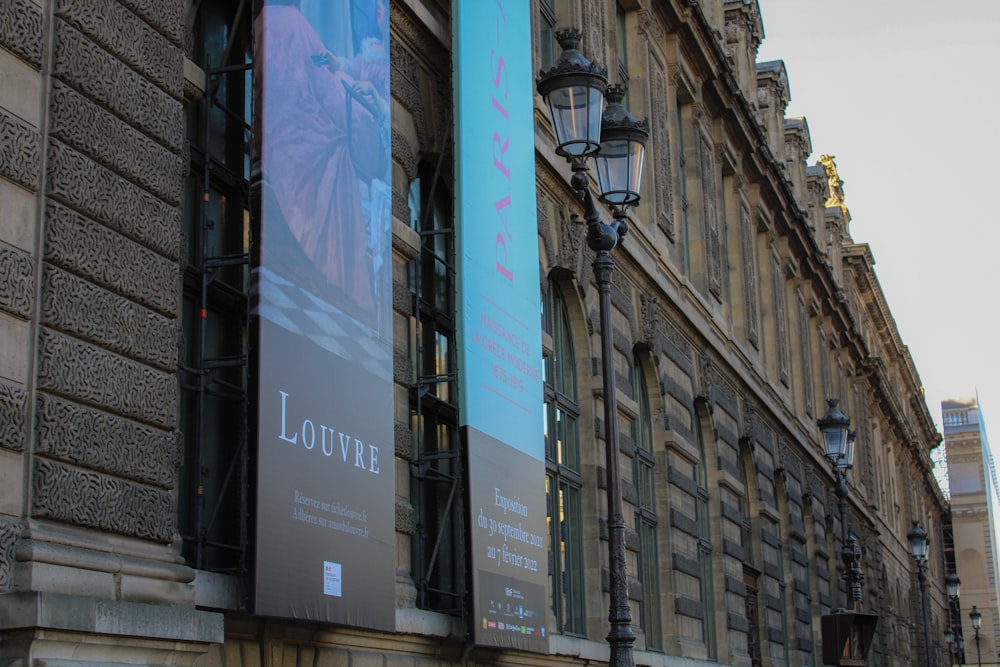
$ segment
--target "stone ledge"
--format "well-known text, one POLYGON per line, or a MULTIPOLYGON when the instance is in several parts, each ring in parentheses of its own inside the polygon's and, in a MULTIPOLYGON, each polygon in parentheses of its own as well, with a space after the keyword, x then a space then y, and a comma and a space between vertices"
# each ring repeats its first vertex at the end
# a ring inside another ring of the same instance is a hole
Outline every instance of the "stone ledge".
POLYGON ((153 605, 140 603, 104 600, 51 593, 29 592, 0 595, 0 630, 33 628, 159 639, 184 642, 221 643, 224 638, 223 615, 187 607, 153 605))

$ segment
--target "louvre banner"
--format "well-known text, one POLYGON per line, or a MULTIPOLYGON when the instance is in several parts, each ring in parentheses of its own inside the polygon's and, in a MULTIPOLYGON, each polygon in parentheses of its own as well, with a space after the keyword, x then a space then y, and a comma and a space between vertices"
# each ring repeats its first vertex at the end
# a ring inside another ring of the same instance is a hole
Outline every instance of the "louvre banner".
POLYGON ((256 506, 253 608, 260 615, 391 630, 395 624, 395 514, 391 310, 391 216, 389 82, 389 14, 387 0, 264 0, 255 7, 254 79, 255 111, 253 180, 258 237, 254 239, 253 296, 256 394, 256 506))
POLYGON ((472 556, 472 633, 475 644, 547 652, 545 623, 547 571, 545 486, 540 297, 531 58, 531 3, 511 0, 453 1, 453 79, 455 103, 456 183, 456 232, 459 317, 459 379, 462 432, 468 455, 470 543, 472 556))

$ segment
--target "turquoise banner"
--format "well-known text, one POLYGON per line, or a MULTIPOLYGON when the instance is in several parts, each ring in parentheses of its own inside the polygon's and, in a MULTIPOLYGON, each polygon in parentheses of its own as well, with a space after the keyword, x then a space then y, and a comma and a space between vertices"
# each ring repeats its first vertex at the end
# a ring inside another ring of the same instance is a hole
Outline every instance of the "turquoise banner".
POLYGON ((459 372, 462 431, 468 449, 474 606, 473 635, 477 644, 546 652, 548 643, 544 627, 547 573, 542 364, 536 199, 530 3, 520 0, 453 0, 453 59, 456 118, 456 227, 459 322, 459 372))
POLYGON ((460 310, 462 412, 463 422, 542 461, 545 455, 542 434, 542 364, 533 117, 533 80, 531 68, 531 29, 528 2, 462 2, 454 0, 456 35, 454 53, 456 114, 458 279, 460 310))

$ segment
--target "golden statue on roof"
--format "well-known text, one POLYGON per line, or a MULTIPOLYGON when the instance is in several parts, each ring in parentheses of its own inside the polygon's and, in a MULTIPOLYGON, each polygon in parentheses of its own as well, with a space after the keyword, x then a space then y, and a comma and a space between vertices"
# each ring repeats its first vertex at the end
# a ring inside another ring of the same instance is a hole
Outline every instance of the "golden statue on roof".
POLYGON ((838 175, 835 162, 835 156, 831 155, 821 155, 819 159, 824 168, 828 184, 828 196, 824 206, 828 207, 839 206, 846 216, 847 208, 844 202, 844 197, 843 182, 838 175))

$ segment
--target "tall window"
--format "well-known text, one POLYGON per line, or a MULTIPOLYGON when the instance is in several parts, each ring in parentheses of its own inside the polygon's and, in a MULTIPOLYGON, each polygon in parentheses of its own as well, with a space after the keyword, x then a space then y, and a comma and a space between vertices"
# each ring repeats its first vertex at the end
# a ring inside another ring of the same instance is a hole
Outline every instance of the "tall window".
POLYGON ((698 500, 697 505, 697 517, 700 534, 698 545, 698 552, 701 569, 700 589, 704 615, 704 638, 709 658, 713 659, 717 658, 717 637, 715 621, 714 589, 713 582, 713 563, 709 501, 707 456, 705 437, 705 431, 711 432, 711 425, 701 421, 711 419, 700 409, 695 409, 694 413, 695 433, 700 459, 695 471, 696 475, 698 500))
POLYGON ((622 86, 627 86, 629 81, 629 75, 627 53, 627 32, 626 13, 621 4, 616 2, 616 28, 615 32, 616 40, 616 53, 618 81, 622 86))
POLYGON ((558 55, 556 51, 558 47, 555 39, 556 21, 556 15, 555 0, 539 0, 539 26, 540 64, 543 71, 550 68, 558 55))
POLYGON ((183 230, 186 243, 182 321, 184 346, 179 371, 181 389, 180 426, 185 444, 179 483, 179 528, 184 541, 183 554, 189 565, 199 569, 240 574, 246 569, 247 509, 246 423, 247 343, 247 274, 250 231, 250 163, 251 37, 249 12, 239 13, 237 0, 199 4, 194 16, 192 60, 205 70, 207 92, 185 110, 191 161, 186 186, 183 230))
POLYGON ((657 649, 662 648, 662 630, 660 610, 659 562, 657 544, 657 521, 655 495, 652 423, 646 378, 640 359, 637 355, 633 360, 632 375, 633 396, 638 406, 637 418, 631 423, 631 435, 636 447, 633 476, 637 494, 636 527, 639 538, 639 575, 643 592, 640 610, 640 623, 646 637, 647 648, 657 649))
POLYGON ((546 494, 551 547, 549 572, 552 607, 560 632, 573 634, 585 633, 582 529, 581 518, 581 478, 578 425, 579 417, 574 352, 569 319, 563 296, 557 285, 550 282, 542 301, 543 330, 551 336, 552 349, 544 361, 544 398, 543 427, 546 455, 546 494))
POLYGON ((450 613, 460 613, 465 592, 464 475, 459 435, 455 367, 454 251, 450 195, 435 170, 423 163, 418 177, 411 185, 409 196, 411 225, 421 237, 421 255, 411 264, 410 287, 415 306, 415 332, 412 359, 417 379, 410 392, 411 426, 416 445, 415 460, 412 465, 413 495, 418 521, 413 553, 413 575, 418 593, 417 606, 450 613))

